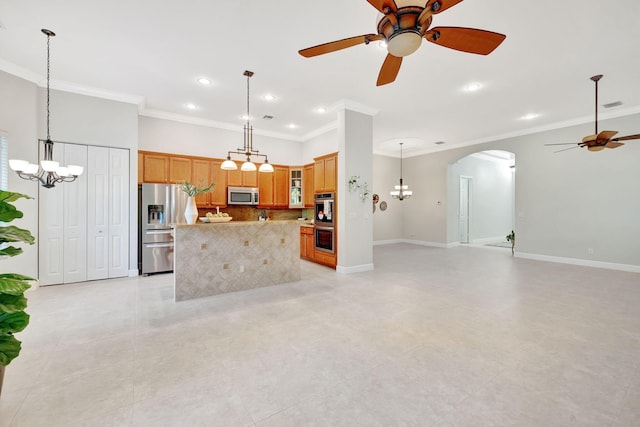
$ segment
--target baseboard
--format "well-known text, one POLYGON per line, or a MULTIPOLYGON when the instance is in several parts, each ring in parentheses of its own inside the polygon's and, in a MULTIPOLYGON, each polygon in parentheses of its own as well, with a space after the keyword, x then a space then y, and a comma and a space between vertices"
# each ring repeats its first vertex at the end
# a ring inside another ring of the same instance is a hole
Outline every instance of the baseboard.
POLYGON ((346 274, 357 273, 361 272, 370 271, 374 269, 374 265, 372 263, 370 264, 364 264, 350 267, 336 266, 336 271, 337 273, 346 274))
POLYGON ((393 239, 391 240, 384 240, 374 241, 373 244, 375 246, 380 245, 384 245, 404 243, 424 246, 442 248, 449 248, 459 246, 461 242, 444 243, 424 241, 415 240, 407 239, 393 239))
POLYGON ((135 277, 139 275, 139 270, 137 269, 133 269, 128 271, 128 277, 135 277))
POLYGON ((496 237, 482 238, 478 239, 474 239, 469 243, 481 245, 494 243, 505 242, 506 240, 505 236, 498 236, 496 237))
POLYGON ((640 266, 636 265, 621 264, 589 260, 570 258, 528 253, 516 252, 514 257, 534 260, 551 262, 575 265, 599 268, 629 272, 640 273, 640 266))

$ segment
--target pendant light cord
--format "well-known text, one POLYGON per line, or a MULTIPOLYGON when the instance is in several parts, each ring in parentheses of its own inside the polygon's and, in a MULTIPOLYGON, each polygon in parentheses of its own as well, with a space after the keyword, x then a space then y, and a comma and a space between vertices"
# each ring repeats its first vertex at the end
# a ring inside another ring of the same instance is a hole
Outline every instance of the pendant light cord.
POLYGON ((50 34, 47 34, 47 107, 46 105, 47 111, 47 140, 50 140, 50 34))

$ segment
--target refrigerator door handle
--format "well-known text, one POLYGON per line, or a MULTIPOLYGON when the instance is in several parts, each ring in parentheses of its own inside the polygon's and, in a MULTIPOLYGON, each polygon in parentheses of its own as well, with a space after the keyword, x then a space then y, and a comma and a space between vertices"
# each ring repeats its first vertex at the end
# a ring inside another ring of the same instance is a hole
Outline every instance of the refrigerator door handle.
POLYGON ((172 243, 161 243, 157 244, 144 244, 145 248, 161 248, 168 247, 172 247, 175 245, 172 243))
POLYGON ((168 230, 152 230, 146 231, 146 234, 149 235, 155 235, 168 234, 172 234, 173 231, 170 229, 168 230))

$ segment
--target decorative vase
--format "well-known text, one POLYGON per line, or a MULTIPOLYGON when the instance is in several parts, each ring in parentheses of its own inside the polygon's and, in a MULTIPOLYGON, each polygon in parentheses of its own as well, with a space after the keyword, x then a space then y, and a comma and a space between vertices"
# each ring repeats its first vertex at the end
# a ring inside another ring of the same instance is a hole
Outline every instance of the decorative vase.
POLYGON ((195 224, 196 221, 198 217, 198 210, 196 204, 195 197, 189 196, 187 200, 187 202, 185 212, 185 217, 187 224, 195 224))

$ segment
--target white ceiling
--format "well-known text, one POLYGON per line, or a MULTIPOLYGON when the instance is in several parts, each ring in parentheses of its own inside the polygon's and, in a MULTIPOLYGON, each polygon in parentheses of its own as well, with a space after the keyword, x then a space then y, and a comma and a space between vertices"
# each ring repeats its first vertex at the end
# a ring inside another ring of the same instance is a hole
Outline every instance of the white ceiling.
POLYGON ((140 103, 141 114, 176 118, 226 127, 241 128, 246 105, 245 69, 256 72, 251 81, 251 114, 255 135, 270 135, 301 141, 336 124, 336 115, 331 109, 343 105, 377 112, 374 119, 374 153, 397 155, 400 141, 405 141, 404 154, 408 156, 593 120, 594 93, 590 75, 605 74, 600 84, 600 105, 620 100, 624 105, 600 111, 601 118, 640 112, 639 1, 566 0, 551 2, 524 0, 467 0, 434 17, 432 26, 458 26, 479 28, 507 34, 505 42, 489 56, 466 54, 425 42, 417 52, 405 59, 396 82, 377 88, 375 82, 386 52, 374 42, 310 59, 297 55, 300 49, 343 38, 374 32, 379 13, 365 0, 324 0, 234 1, 188 0, 177 2, 142 0, 68 0, 61 2, 38 0, 0 0, 0 69, 43 83, 46 70, 46 38, 39 30, 47 27, 58 34, 51 41, 52 87, 140 103), (482 83, 483 89, 470 94, 462 89, 471 82, 482 83), (214 83, 204 88, 195 81, 203 75, 214 83), (271 92, 277 99, 268 103, 260 97, 271 92), (323 115, 314 111, 320 105, 331 110, 323 115), (193 102, 199 109, 190 112, 183 105, 193 102), (534 120, 522 120, 522 115, 539 114, 534 120))

